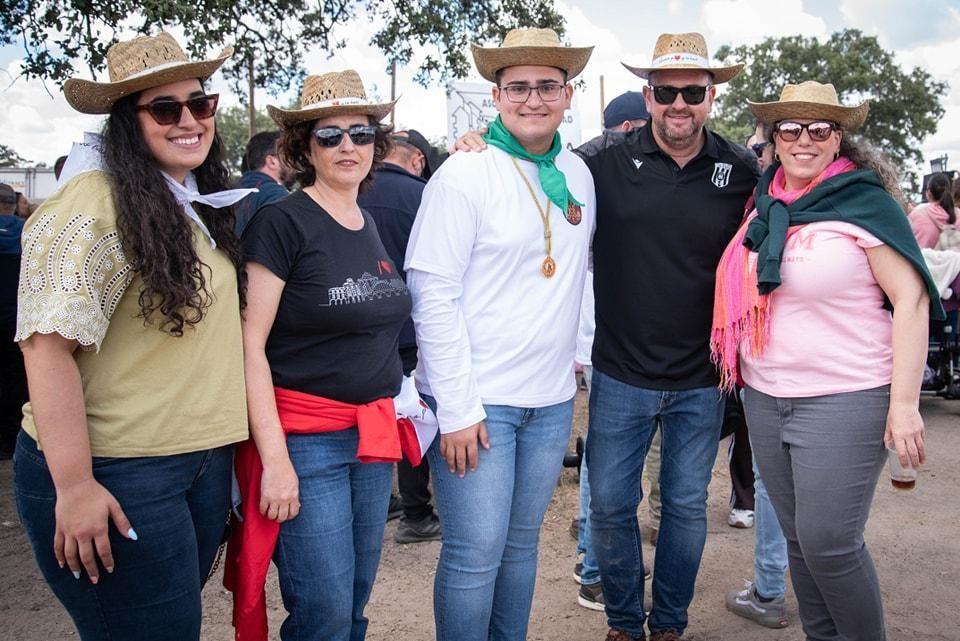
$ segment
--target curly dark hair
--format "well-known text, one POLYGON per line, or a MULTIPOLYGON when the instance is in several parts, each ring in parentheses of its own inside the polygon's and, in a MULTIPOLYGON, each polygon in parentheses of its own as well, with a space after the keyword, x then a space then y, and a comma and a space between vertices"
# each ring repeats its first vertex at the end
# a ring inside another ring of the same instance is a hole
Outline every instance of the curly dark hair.
MULTIPOLYGON (((309 158, 311 134, 316 125, 316 119, 284 127, 278 145, 278 150, 281 160, 295 171, 297 180, 302 187, 311 186, 316 180, 316 172, 309 158)), ((389 153, 393 145, 389 135, 393 130, 393 126, 376 122, 371 116, 368 121, 377 128, 374 143, 374 150, 373 161, 370 171, 359 185, 359 193, 365 192, 370 186, 378 169, 382 166, 383 160, 389 153)))
MULTIPOLYGON (((211 269, 199 259, 193 245, 193 232, 187 218, 169 190, 155 159, 145 143, 135 108, 139 93, 116 101, 102 129, 105 166, 112 185, 119 235, 123 248, 144 283, 138 298, 145 325, 156 319, 161 330, 175 336, 183 336, 185 326, 194 326, 202 320, 205 309, 212 303, 212 293, 206 288, 211 269)), ((220 249, 225 252, 235 267, 239 268, 242 256, 240 244, 234 232, 234 215, 231 207, 219 209, 195 202, 194 207, 220 249)), ((224 164, 225 148, 219 136, 215 133, 210 151, 202 164, 193 171, 200 194, 229 189, 228 172, 224 164)), ((240 281, 238 285, 242 305, 244 284, 240 281)))

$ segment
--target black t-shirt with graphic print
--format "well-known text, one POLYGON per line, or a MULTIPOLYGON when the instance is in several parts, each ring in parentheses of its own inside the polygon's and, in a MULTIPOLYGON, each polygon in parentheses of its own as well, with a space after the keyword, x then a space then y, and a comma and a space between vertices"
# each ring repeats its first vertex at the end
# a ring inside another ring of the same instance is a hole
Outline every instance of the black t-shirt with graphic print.
POLYGON ((262 208, 249 223, 243 235, 245 261, 261 264, 285 282, 275 319, 265 348, 275 386, 355 404, 367 403, 379 398, 396 396, 401 386, 402 369, 398 351, 399 331, 412 310, 409 292, 380 240, 374 220, 364 211, 364 227, 356 232, 343 227, 301 190, 282 201, 262 208))

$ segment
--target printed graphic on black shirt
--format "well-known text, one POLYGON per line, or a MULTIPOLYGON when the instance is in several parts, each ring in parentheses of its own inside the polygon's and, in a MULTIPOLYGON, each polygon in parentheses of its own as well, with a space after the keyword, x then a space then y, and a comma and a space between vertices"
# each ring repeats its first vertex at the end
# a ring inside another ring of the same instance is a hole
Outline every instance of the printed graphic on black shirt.
POLYGON ((398 277, 388 278, 379 277, 393 274, 389 261, 380 259, 377 266, 381 276, 375 276, 366 271, 358 278, 348 278, 341 286, 328 288, 328 302, 322 306, 342 305, 360 303, 396 296, 408 295, 408 291, 402 279, 398 277))

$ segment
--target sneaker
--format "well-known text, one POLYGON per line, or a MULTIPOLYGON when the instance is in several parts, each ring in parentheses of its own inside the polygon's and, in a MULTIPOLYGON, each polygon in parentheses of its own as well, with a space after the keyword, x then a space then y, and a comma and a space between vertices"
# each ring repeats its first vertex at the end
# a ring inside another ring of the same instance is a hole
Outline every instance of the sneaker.
POLYGON ((399 522, 394 538, 396 543, 403 544, 440 540, 442 533, 440 521, 436 515, 431 513, 430 515, 418 521, 411 521, 404 517, 399 522))
POLYGON ((650 641, 680 641, 682 637, 676 630, 670 629, 653 631, 650 636, 650 641))
POLYGON ((728 610, 737 615, 753 621, 765 627, 777 629, 786 627, 788 623, 786 613, 785 600, 783 596, 767 602, 761 602, 758 597, 753 583, 748 581, 744 590, 729 592, 725 598, 725 605, 728 610))
POLYGON ((754 525, 754 510, 736 509, 732 509, 728 517, 728 524, 732 527, 742 529, 752 528, 754 525))
POLYGON ((577 600, 579 605, 585 608, 600 611, 605 611, 605 606, 601 584, 599 582, 592 584, 582 584, 579 590, 577 600))
POLYGON ((577 584, 582 584, 582 578, 581 578, 583 567, 583 563, 578 561, 575 565, 573 576, 574 580, 577 584))
POLYGON ((390 496, 388 509, 387 520, 388 522, 398 518, 403 515, 402 503, 399 496, 392 494, 390 496))
POLYGON ((646 641, 646 637, 645 633, 641 632, 641 635, 637 637, 631 635, 625 631, 613 628, 610 628, 606 636, 605 641, 646 641))

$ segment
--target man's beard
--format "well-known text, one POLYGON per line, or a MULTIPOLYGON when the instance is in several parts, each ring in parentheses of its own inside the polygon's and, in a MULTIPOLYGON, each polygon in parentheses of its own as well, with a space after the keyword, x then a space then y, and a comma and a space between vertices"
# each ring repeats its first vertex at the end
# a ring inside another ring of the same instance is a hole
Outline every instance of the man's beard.
POLYGON ((692 112, 685 110, 670 110, 665 112, 662 119, 657 120, 653 123, 656 128, 660 138, 667 146, 677 149, 685 149, 693 145, 694 142, 699 139, 703 128, 703 123, 696 120, 696 116, 692 112), (690 120, 688 125, 679 130, 675 129, 671 131, 665 119, 670 115, 690 116, 690 120))

